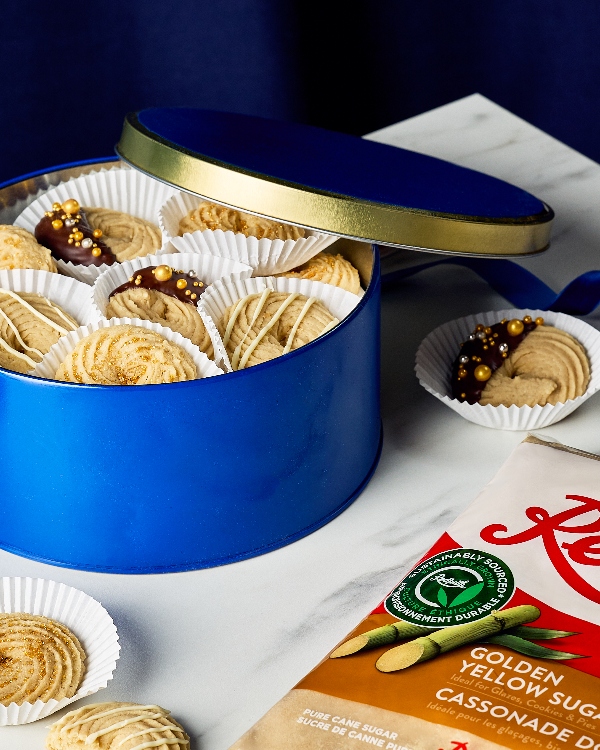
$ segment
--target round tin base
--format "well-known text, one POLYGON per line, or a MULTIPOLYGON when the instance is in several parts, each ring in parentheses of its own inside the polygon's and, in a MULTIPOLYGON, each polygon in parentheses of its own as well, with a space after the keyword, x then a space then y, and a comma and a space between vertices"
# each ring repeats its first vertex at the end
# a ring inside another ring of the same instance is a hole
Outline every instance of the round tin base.
POLYGON ((170 566, 130 567, 96 566, 69 563, 61 560, 51 559, 34 554, 27 550, 13 547, 0 541, 0 549, 35 561, 62 567, 93 572, 120 574, 152 574, 182 572, 216 567, 262 555, 288 545, 314 532, 327 524, 349 507, 363 491, 370 481, 378 465, 381 455, 383 443, 383 427, 381 426, 379 442, 374 460, 365 478, 348 498, 334 510, 316 522, 293 534, 260 547, 233 555, 170 566))

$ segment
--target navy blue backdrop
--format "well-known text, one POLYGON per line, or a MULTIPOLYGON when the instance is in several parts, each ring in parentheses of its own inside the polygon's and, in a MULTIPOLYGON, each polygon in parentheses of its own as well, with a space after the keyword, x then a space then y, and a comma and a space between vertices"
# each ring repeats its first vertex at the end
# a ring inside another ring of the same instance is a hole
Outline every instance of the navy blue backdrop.
POLYGON ((359 135, 478 91, 595 159, 600 160, 600 53, 600 6, 581 0, 463 0, 459 2, 387 0, 342 3, 310 0, 108 0, 79 3, 54 3, 47 0, 6 0, 2 5, 0 128, 0 180, 53 164, 112 153, 125 112, 153 105, 185 105, 229 110, 309 123, 359 135))

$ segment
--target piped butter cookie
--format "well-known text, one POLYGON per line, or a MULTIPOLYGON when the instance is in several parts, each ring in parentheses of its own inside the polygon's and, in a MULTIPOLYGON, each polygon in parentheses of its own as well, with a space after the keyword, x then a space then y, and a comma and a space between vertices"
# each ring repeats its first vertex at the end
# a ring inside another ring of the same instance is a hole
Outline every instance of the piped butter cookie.
POLYGON ((14 270, 20 268, 38 270, 56 273, 57 268, 49 250, 40 244, 30 232, 18 226, 6 225, 0 225, 0 269, 14 270))
POLYGON ((157 705, 141 705, 133 703, 106 702, 88 705, 65 714, 60 720, 52 725, 46 741, 47 750, 124 750, 142 750, 146 748, 155 748, 162 750, 189 750, 189 738, 181 725, 170 716, 170 712, 157 705))
POLYGON ((243 234, 247 237, 251 236, 261 239, 268 239, 295 240, 305 236, 305 230, 301 228, 249 214, 204 200, 195 208, 182 218, 179 224, 179 235, 197 231, 214 230, 230 231, 243 234))
POLYGON ((460 401, 496 406, 530 406, 562 403, 585 394, 590 378, 589 361, 584 347, 571 335, 560 329, 545 325, 542 317, 534 319, 527 315, 522 319, 503 320, 491 326, 478 325, 461 347, 459 355, 454 363, 451 376, 453 396, 460 401))
POLYGON ((278 274, 275 276, 306 279, 334 285, 355 294, 359 294, 361 290, 360 277, 357 269, 347 260, 339 254, 335 255, 328 253, 320 252, 304 264, 290 271, 278 274))

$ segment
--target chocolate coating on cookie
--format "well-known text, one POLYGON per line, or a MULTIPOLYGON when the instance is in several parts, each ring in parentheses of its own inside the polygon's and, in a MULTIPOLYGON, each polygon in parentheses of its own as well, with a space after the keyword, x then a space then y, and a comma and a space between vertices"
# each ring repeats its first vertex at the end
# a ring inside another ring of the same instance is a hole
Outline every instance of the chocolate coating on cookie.
POLYGON ((528 334, 544 322, 542 318, 533 319, 528 315, 521 320, 517 319, 509 320, 505 319, 491 326, 478 324, 467 340, 461 346, 459 354, 453 365, 451 379, 453 397, 462 402, 473 404, 478 402, 487 383, 493 372, 499 368, 511 352, 515 350, 528 334))
POLYGON ((130 289, 142 288, 153 289, 193 305, 197 305, 201 294, 207 289, 206 284, 197 278, 194 271, 185 272, 180 270, 175 270, 166 265, 144 267, 133 274, 128 281, 111 292, 110 297, 130 289))
POLYGON ((37 241, 51 251, 52 257, 79 265, 91 266, 111 265, 116 262, 116 257, 105 243, 100 240, 102 232, 91 227, 87 219, 85 212, 74 199, 69 199, 62 204, 54 203, 51 211, 47 211, 35 228, 35 236, 37 241))

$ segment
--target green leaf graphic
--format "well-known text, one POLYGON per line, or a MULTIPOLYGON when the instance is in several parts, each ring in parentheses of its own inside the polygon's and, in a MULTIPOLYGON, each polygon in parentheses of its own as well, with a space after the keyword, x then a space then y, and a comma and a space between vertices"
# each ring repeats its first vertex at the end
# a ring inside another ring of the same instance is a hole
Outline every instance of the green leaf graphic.
POLYGON ((580 634, 572 631, 566 631, 535 627, 523 626, 517 626, 506 631, 506 633, 520 637, 529 640, 544 640, 569 637, 572 636, 580 634))
POLYGON ((438 601, 443 607, 447 607, 448 601, 447 595, 444 589, 440 587, 438 591, 437 596, 438 601))
POLYGON ((460 605, 473 599, 481 592, 484 586, 484 581, 473 585, 464 590, 451 602, 450 606, 452 607, 460 605))
POLYGON ((506 647, 524 655, 532 657, 555 660, 563 660, 583 658, 587 658, 585 655, 575 654, 547 648, 531 642, 517 636, 504 633, 489 637, 479 642, 495 644, 506 647))

